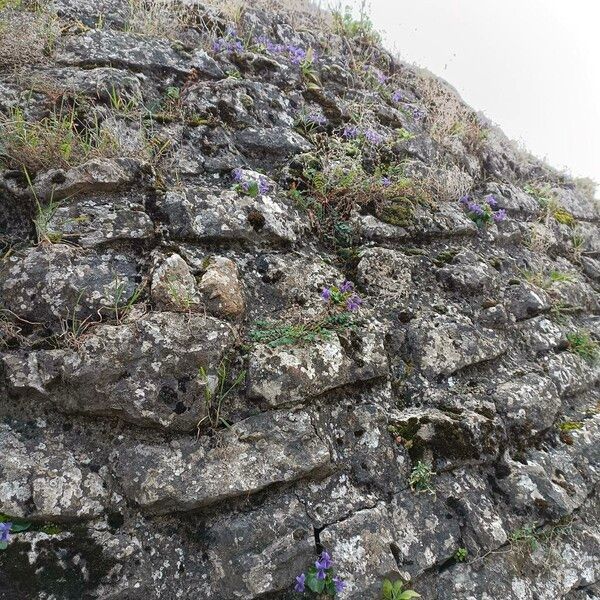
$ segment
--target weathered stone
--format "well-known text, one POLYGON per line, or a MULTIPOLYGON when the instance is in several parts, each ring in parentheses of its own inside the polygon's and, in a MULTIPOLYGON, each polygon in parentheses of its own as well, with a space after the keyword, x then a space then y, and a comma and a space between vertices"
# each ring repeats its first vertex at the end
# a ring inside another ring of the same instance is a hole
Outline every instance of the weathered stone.
POLYGON ((474 252, 466 250, 457 254, 448 266, 440 269, 438 275, 442 281, 448 285, 451 289, 467 293, 477 293, 482 294, 498 287, 499 281, 499 276, 497 272, 494 268, 484 261, 474 252))
POLYGON ((556 387, 550 378, 530 373, 520 378, 513 379, 498 386, 494 395, 494 400, 499 412, 503 414, 514 435, 534 436, 552 426, 561 404, 556 387))
POLYGON ((235 143, 242 153, 255 157, 254 160, 260 162, 266 160, 282 160, 289 156, 310 150, 312 146, 304 138, 290 128, 280 127, 272 127, 267 129, 247 128, 241 131, 237 132, 234 136, 235 143))
POLYGON ((172 254, 159 264, 152 275, 151 291, 152 299, 161 310, 191 311, 201 309, 197 290, 196 281, 187 264, 178 254, 172 254))
POLYGON ((42 322, 50 329, 60 332, 63 323, 76 318, 80 324, 86 320, 98 320, 99 311, 114 314, 115 301, 124 306, 133 295, 137 287, 138 266, 136 261, 120 253, 107 251, 101 254, 86 253, 72 246, 61 244, 46 244, 25 250, 22 255, 14 254, 0 268, 0 285, 4 306, 20 317, 35 322, 42 322))
POLYGON ((362 255, 357 268, 358 274, 358 282, 377 297, 385 301, 391 298, 401 300, 406 298, 412 283, 411 270, 413 263, 408 257, 400 252, 383 248, 368 248, 362 255))
POLYGON ((421 317, 410 323, 407 335, 408 342, 411 354, 416 365, 428 377, 435 377, 441 375, 447 376, 467 366, 494 359, 504 353, 508 347, 506 340, 493 330, 475 326, 469 318, 465 316, 450 317, 436 314, 421 317))
POLYGON ((67 38, 59 50, 59 61, 64 64, 82 67, 99 66, 116 66, 144 72, 153 72, 160 71, 186 75, 194 68, 203 76, 219 78, 225 76, 212 58, 208 57, 204 51, 199 51, 190 59, 176 52, 166 40, 149 38, 139 35, 109 30, 94 30, 84 34, 67 38))
POLYGON ((594 386, 597 381, 600 380, 600 365, 595 365, 591 364, 581 357, 573 353, 567 352, 563 352, 559 354, 544 357, 543 362, 544 368, 556 386, 561 396, 569 396, 581 392, 594 386))
POLYGON ((130 186, 139 179, 143 171, 147 169, 140 161, 128 158, 119 158, 115 159, 93 159, 66 171, 60 170, 52 170, 36 178, 34 186, 34 192, 38 198, 57 200, 86 193, 113 192, 130 186))
POLYGON ((207 412, 204 398, 205 384, 198 377, 198 369, 203 366, 209 375, 214 376, 224 355, 233 345, 233 333, 226 324, 211 317, 164 312, 151 314, 121 325, 98 325, 88 334, 84 334, 75 349, 34 351, 26 354, 7 353, 2 356, 10 389, 15 393, 25 397, 34 391, 51 401, 60 410, 91 415, 116 416, 138 424, 192 430, 207 412))
POLYGON ((302 227, 299 215, 284 201, 276 196, 259 196, 255 198, 241 195, 234 191, 200 188, 194 188, 179 192, 168 192, 159 205, 167 220, 166 228, 173 239, 204 241, 238 241, 254 243, 266 242, 279 243, 292 243, 296 241, 298 232, 302 227))
POLYGON ((221 434, 218 447, 210 449, 210 439, 185 438, 167 445, 140 445, 120 450, 116 459, 115 469, 127 497, 148 513, 157 514, 191 510, 211 505, 229 498, 252 494, 272 485, 289 482, 321 472, 328 467, 330 460, 329 448, 316 434, 309 412, 276 411, 248 418, 221 434))
POLYGON ((206 270, 199 283, 198 288, 210 313, 223 318, 236 318, 241 316, 245 309, 245 304, 237 267, 233 261, 224 257, 213 256, 206 265, 206 270))
POLYGON ((509 285, 505 290, 504 297, 504 301, 510 313, 514 315, 517 320, 521 320, 533 317, 544 311, 550 310, 551 301, 547 293, 534 285, 526 282, 521 282, 517 284, 509 285))
POLYGON ((121 196, 117 198, 106 196, 95 196, 71 199, 64 205, 58 206, 48 221, 48 235, 86 247, 91 247, 135 240, 148 240, 154 236, 154 224, 136 197, 121 196))
POLYGON ((335 388, 351 383, 366 381, 383 376, 387 373, 388 363, 381 338, 369 331, 361 331, 359 336, 354 336, 350 343, 342 341, 338 334, 333 334, 327 339, 303 346, 270 348, 264 345, 256 346, 250 357, 248 376, 248 392, 251 397, 263 399, 270 406, 301 402, 335 388))
POLYGON ((398 574, 398 568, 392 550, 394 544, 393 527, 390 517, 384 505, 380 504, 373 508, 358 511, 345 520, 325 528, 320 534, 320 542, 335 558, 336 573, 348 584, 344 594, 346 598, 354 600, 375 597, 380 593, 382 578, 398 574))
POLYGON ((442 563, 451 557, 459 545, 461 534, 458 521, 449 514, 444 498, 433 494, 417 494, 409 490, 395 496, 391 506, 391 515, 393 526, 394 547, 397 561, 402 577, 406 580, 413 579, 427 569, 442 563))
POLYGON ((395 430, 402 438, 399 442, 407 445, 412 456, 420 458, 426 453, 430 453, 439 465, 446 468, 467 461, 488 459, 497 455, 504 436, 498 421, 473 411, 461 408, 457 411, 430 409, 407 409, 398 413, 392 413, 391 418, 395 430))
POLYGON ((109 493, 106 480, 107 468, 103 466, 98 473, 90 469, 89 460, 83 460, 65 447, 64 440, 55 437, 46 439, 41 436, 43 432, 37 431, 38 437, 32 438, 31 433, 24 435, 13 432, 9 426, 0 425, 0 472, 2 476, 0 483, 0 506, 4 514, 24 519, 47 520, 73 520, 93 518, 103 513, 109 503, 109 493))

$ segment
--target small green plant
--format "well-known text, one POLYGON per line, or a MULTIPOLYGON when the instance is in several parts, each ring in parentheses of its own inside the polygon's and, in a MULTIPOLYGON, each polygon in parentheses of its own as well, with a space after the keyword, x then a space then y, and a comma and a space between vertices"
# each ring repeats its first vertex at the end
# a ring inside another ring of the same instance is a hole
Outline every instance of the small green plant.
POLYGON ((409 600, 412 598, 420 598, 421 596, 413 590, 404 590, 404 582, 400 580, 392 581, 388 579, 385 579, 382 584, 382 600, 409 600))
POLYGON ((575 332, 570 333, 566 335, 568 342, 570 351, 577 354, 589 362, 594 363, 597 361, 600 356, 600 345, 593 339, 588 331, 580 330, 575 332))
POLYGON ((230 426, 226 419, 222 417, 222 406, 225 399, 233 393, 235 389, 245 381, 246 376, 246 372, 243 370, 230 382, 229 363, 224 359, 218 364, 215 383, 215 376, 210 376, 204 367, 200 367, 198 375, 199 381, 204 387, 204 395, 206 415, 197 423, 198 433, 203 425, 206 421, 214 431, 221 425, 230 426))
POLYGON ((322 86, 315 66, 314 55, 314 50, 310 47, 306 52, 304 59, 300 63, 300 71, 308 90, 320 90, 322 86))
POLYGON ((320 556, 308 570, 297 576, 294 591, 301 593, 307 592, 306 588, 321 598, 333 598, 345 589, 346 584, 340 577, 335 575, 335 572, 332 566, 333 561, 329 553, 324 549, 320 556))
POLYGON ((459 547, 455 552, 453 556, 456 562, 465 562, 468 556, 468 552, 467 548, 463 547, 459 547))
POLYGON ((329 339, 333 333, 342 331, 352 326, 352 316, 348 313, 332 315, 311 322, 298 324, 283 324, 266 321, 257 321, 254 328, 250 333, 250 338, 253 342, 265 344, 273 348, 288 345, 296 345, 302 343, 311 343, 318 340, 329 339))
POLYGON ((412 490, 418 492, 424 492, 435 493, 432 483, 432 478, 435 474, 430 465, 422 461, 418 461, 412 469, 409 479, 409 483, 412 490))
POLYGON ((511 544, 517 544, 525 546, 531 551, 535 551, 539 545, 538 534, 536 530, 537 523, 527 524, 513 531, 509 536, 509 540, 511 544))
POLYGON ((579 421, 564 421, 558 424, 557 423, 557 428, 561 431, 565 432, 569 432, 579 430, 583 427, 583 422, 579 421))
POLYGON ((371 21, 366 14, 365 3, 363 2, 358 19, 355 19, 349 6, 346 6, 344 11, 334 11, 333 16, 336 33, 344 37, 352 39, 358 38, 368 43, 373 44, 377 43, 380 39, 379 34, 375 31, 371 21))
POLYGON ((115 276, 112 288, 112 293, 111 304, 107 307, 112 313, 117 324, 120 324, 124 317, 129 313, 133 306, 139 299, 143 291, 143 286, 138 286, 132 293, 128 295, 127 290, 127 281, 115 276))

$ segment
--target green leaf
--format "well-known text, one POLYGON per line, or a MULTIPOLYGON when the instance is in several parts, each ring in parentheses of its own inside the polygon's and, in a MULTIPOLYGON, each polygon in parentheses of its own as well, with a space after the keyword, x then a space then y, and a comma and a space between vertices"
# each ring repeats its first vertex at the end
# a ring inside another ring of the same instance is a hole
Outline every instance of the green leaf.
POLYGON ((314 569, 311 573, 309 569, 309 573, 306 579, 305 583, 308 588, 312 591, 316 593, 318 590, 317 586, 318 584, 318 580, 317 582, 315 570, 314 569))
POLYGON ((413 598, 418 598, 422 597, 419 594, 412 590, 406 590, 400 595, 398 600, 409 600, 413 598))
POLYGON ((386 600, 392 600, 393 596, 393 586, 392 582, 388 579, 383 580, 382 589, 383 599, 386 600))
POLYGON ((31 527, 31 523, 26 521, 23 521, 19 522, 14 522, 11 528, 11 532, 13 533, 17 533, 25 531, 31 527))
POLYGON ((404 584, 401 580, 396 580, 393 585, 393 588, 394 594, 398 594, 402 591, 404 584))
POLYGON ((0 550, 2 550, 6 549, 8 545, 7 542, 0 542, 0 550))

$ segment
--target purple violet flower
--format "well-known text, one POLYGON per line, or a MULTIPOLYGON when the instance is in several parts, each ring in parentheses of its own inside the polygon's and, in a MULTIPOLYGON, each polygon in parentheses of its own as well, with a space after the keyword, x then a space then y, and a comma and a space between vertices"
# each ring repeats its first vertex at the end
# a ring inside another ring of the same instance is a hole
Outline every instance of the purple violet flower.
POLYGON ((1 523, 0 524, 0 543, 5 543, 9 541, 9 534, 12 527, 12 523, 10 522, 3 522, 1 523))
POLYGON ((291 62, 296 65, 302 63, 306 59, 307 53, 304 49, 292 45, 288 45, 287 49, 291 62))
POLYGON ((507 218, 507 214, 505 209, 501 209, 492 214, 493 221, 497 223, 503 221, 507 218))
POLYGON ((365 137, 368 141, 374 145, 378 145, 382 143, 384 139, 383 135, 372 129, 368 129, 365 133, 365 137))
POLYGON ((323 115, 317 112, 310 112, 305 118, 306 122, 310 124, 317 125, 323 125, 327 123, 327 118, 323 115))
POLYGON ((415 106, 411 107, 412 114, 414 119, 418 121, 422 120, 425 116, 425 112, 421 109, 418 107, 415 106))
POLYGON ((332 297, 332 293, 330 289, 328 288, 323 288, 321 293, 321 297, 324 301, 328 302, 331 298, 332 297))
POLYGON ((467 193, 460 198, 459 202, 465 206, 469 204, 470 200, 470 197, 467 193))
POLYGON ((467 206, 468 210, 472 213, 478 216, 483 216, 485 211, 484 210, 480 205, 475 202, 469 202, 467 206))
POLYGON ((391 97, 393 102, 398 103, 403 99, 403 93, 399 90, 395 90, 392 95, 392 97, 391 97))
POLYGON ((346 125, 342 133, 342 136, 347 139, 354 139, 358 136, 359 132, 357 127, 353 125, 346 125))
POLYGON ((384 187, 388 187, 390 186, 392 182, 390 178, 386 176, 383 176, 381 180, 381 185, 384 187))
POLYGON ((354 285, 351 281, 346 280, 341 284, 340 288, 340 291, 344 293, 350 292, 354 289, 354 285))
POLYGON ((358 310, 362 304, 362 300, 358 295, 354 294, 354 295, 350 297, 347 301, 347 308, 350 312, 354 312, 358 310))
POLYGON ((375 73, 376 77, 378 81, 382 85, 386 83, 389 78, 390 77, 386 75, 377 69, 376 68, 375 73))
POLYGON ((271 186, 269 182, 263 175, 259 176, 258 185, 258 189, 260 194, 263 195, 267 194, 271 190, 271 186))
POLYGON ((232 172, 232 177, 235 182, 240 183, 242 182, 243 178, 244 178, 242 169, 238 167, 239 168, 235 168, 232 172))
POLYGON ((339 576, 337 576, 333 578, 333 580, 336 592, 339 593, 343 592, 347 585, 339 576))
POLYGON ((491 193, 484 198, 489 206, 494 209, 498 206, 498 203, 495 197, 491 193))
POLYGON ((302 574, 296 577, 296 580, 295 591, 301 593, 305 591, 305 582, 306 576, 303 572, 302 574))
POLYGON ((325 570, 330 568, 332 563, 331 557, 327 551, 323 550, 320 557, 315 563, 315 567, 319 570, 325 570))

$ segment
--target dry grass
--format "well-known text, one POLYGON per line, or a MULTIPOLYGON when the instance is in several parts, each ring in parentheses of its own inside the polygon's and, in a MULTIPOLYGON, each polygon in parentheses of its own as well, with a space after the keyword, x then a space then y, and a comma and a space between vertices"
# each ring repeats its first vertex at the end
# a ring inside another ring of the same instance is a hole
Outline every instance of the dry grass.
POLYGON ((477 114, 462 101, 456 91, 444 82, 426 71, 422 70, 415 78, 414 82, 415 90, 427 108, 428 113, 427 120, 429 124, 432 138, 445 146, 452 137, 461 139, 466 149, 476 155, 479 151, 486 138, 487 130, 483 127, 477 114))
POLYGON ((0 13, 0 70, 12 69, 42 62, 52 54, 59 31, 58 19, 55 15, 39 8, 33 11, 15 10, 8 9, 0 13))
POLYGON ((53 168, 68 168, 99 156, 107 157, 119 155, 119 147, 113 135, 101 127, 97 119, 87 122, 80 116, 76 104, 68 106, 64 104, 52 111, 50 115, 38 121, 28 121, 20 108, 13 109, 7 116, 0 115, 0 162, 9 168, 25 170, 32 174, 53 168))

